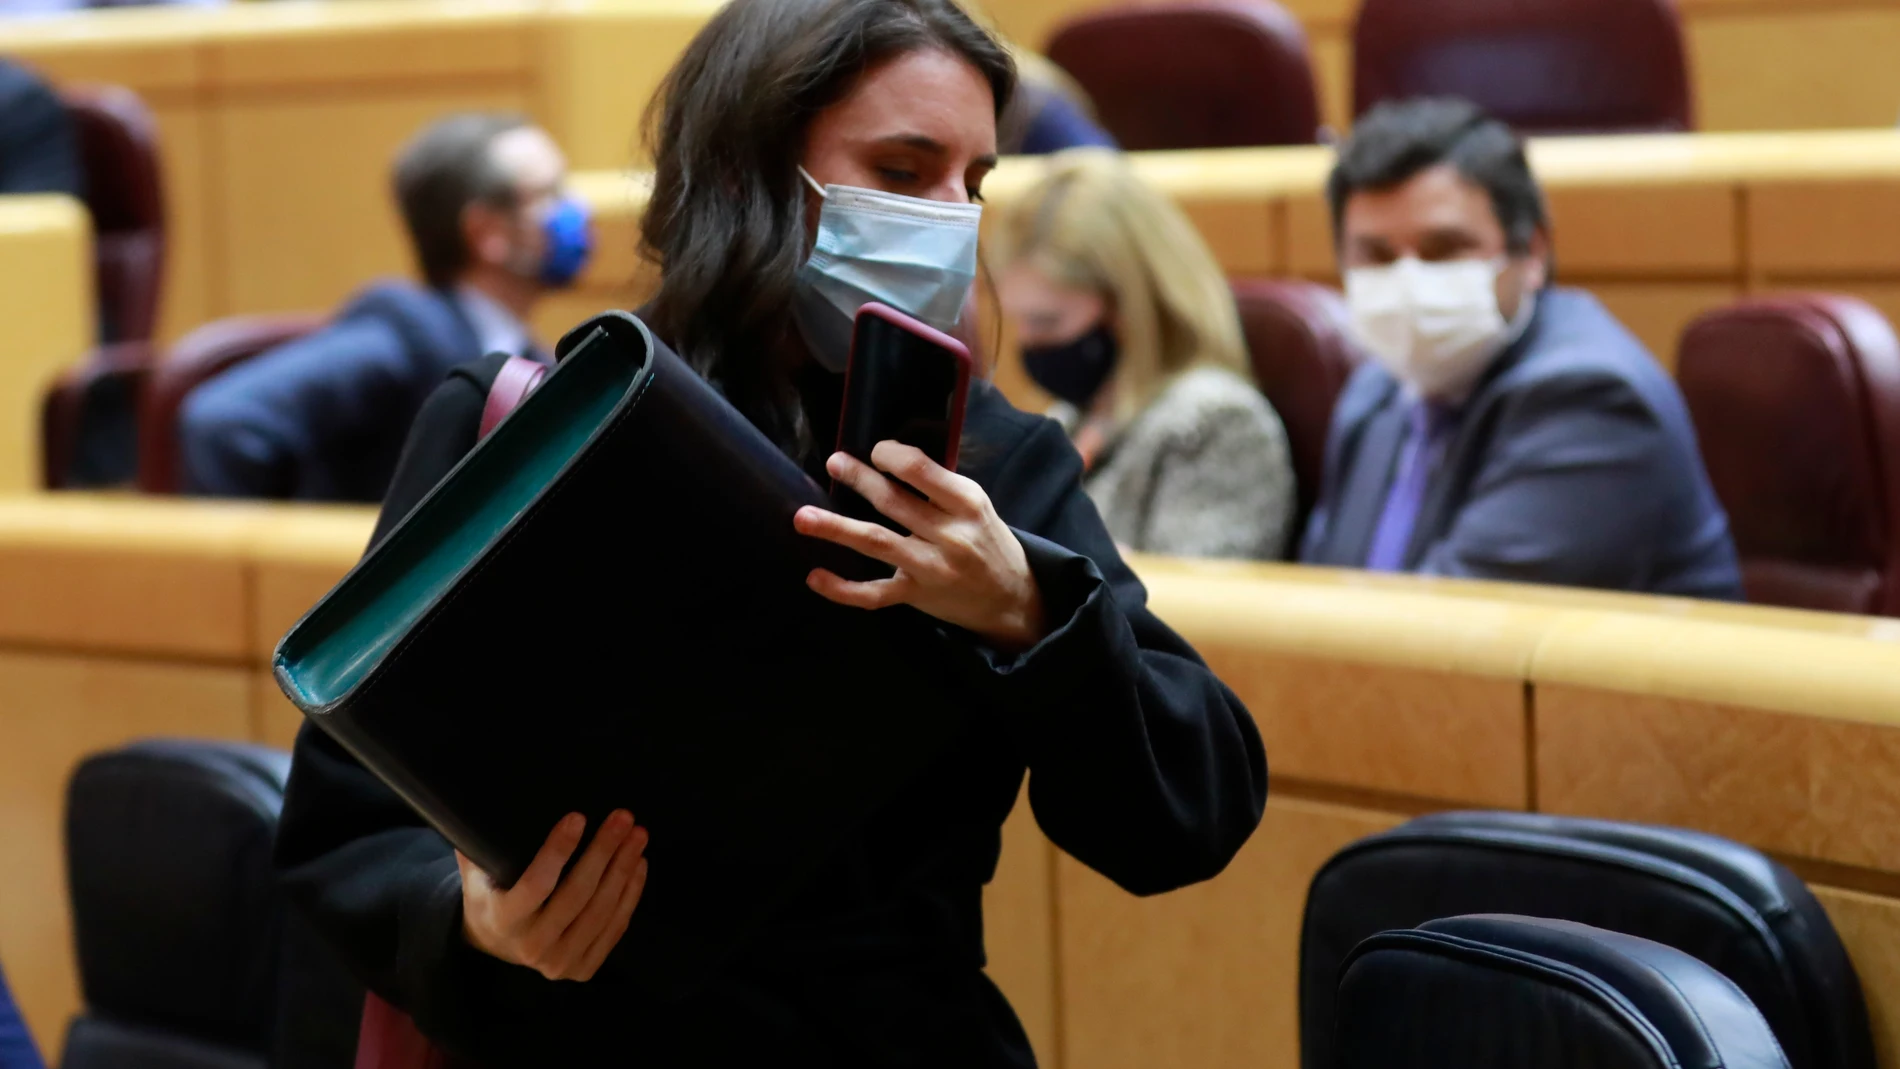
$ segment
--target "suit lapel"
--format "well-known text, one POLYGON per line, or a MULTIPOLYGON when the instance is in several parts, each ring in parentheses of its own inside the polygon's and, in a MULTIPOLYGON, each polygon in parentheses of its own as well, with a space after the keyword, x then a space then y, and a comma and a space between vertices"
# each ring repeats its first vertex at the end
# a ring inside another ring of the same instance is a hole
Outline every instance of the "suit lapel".
POLYGON ((1408 423, 1406 405, 1396 389, 1368 421, 1360 447, 1358 461, 1351 465, 1346 481, 1341 487, 1338 511, 1329 519, 1336 536, 1328 540, 1331 544, 1324 563, 1348 567, 1363 567, 1388 495, 1397 459, 1404 442, 1408 423))

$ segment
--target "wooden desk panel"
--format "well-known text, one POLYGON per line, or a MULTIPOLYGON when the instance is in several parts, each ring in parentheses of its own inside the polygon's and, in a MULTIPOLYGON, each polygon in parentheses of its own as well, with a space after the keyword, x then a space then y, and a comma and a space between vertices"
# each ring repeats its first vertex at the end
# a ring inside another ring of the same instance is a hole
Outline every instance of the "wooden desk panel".
POLYGON ((1544 609, 1295 584, 1235 584, 1209 575, 1147 574, 1153 610, 1190 640, 1253 713, 1266 743, 1274 776, 1463 804, 1520 808, 1528 804, 1524 682, 1533 653, 1553 614, 1544 609))
POLYGON ((43 196, 0 196, 0 494, 19 493, 42 484, 41 404, 44 391, 61 369, 76 362, 90 346, 97 330, 90 249, 90 222, 83 208, 69 197, 43 196))
POLYGON ((1060 938, 1064 1066, 1092 1069, 1145 1069, 1162 1066, 1226 1069, 1298 1065, 1298 953, 1307 889, 1320 868, 1343 846, 1401 823, 1406 816, 1274 795, 1270 797, 1262 826, 1223 874, 1210 882, 1153 898, 1136 899, 1064 854, 1057 863, 1057 909, 1060 938))
POLYGON ((1055 870, 1057 851, 1041 832, 1029 807, 1026 785, 1002 832, 1002 853, 995 877, 983 892, 984 936, 988 965, 986 971, 1012 1005, 1029 1038, 1039 1064, 1053 1068, 1060 1064, 1057 1036, 1060 1019, 1055 926, 1055 870))
POLYGON ((1889 627, 1854 636, 1709 623, 1690 627, 1659 617, 1576 612, 1557 622, 1543 640, 1532 668, 1537 796, 1540 809, 1699 828, 1789 855, 1891 873, 1900 871, 1900 641, 1900 629, 1889 627))
POLYGON ((63 829, 64 797, 72 770, 83 756, 143 737, 174 736, 240 740, 250 737, 245 672, 236 668, 0 651, 0 693, 7 697, 0 724, 0 873, 0 956, 27 1023, 50 1065, 56 1063, 69 1017, 80 1008, 67 893, 63 829))
POLYGON ((1748 227, 1754 271, 1769 281, 1795 277, 1826 278, 1832 276, 1900 276, 1900 170, 1889 177, 1839 181, 1775 182, 1758 184, 1750 189, 1748 227))
POLYGON ((348 4, 263 5, 91 13, 9 27, 8 50, 62 82, 103 81, 129 85, 144 95, 161 122, 171 228, 167 286, 160 337, 169 341, 210 319, 242 313, 327 309, 376 276, 416 274, 389 190, 390 168, 397 147, 430 120, 457 109, 525 111, 563 141, 576 168, 624 167, 635 159, 639 115, 674 58, 719 4, 708 0, 363 0, 348 4))
POLYGON ((475 83, 463 89, 300 98, 233 101, 215 115, 217 135, 225 150, 214 180, 224 209, 217 254, 225 270, 217 305, 227 311, 327 311, 365 283, 384 276, 418 274, 391 192, 389 167, 401 145, 426 123, 450 112, 473 109, 523 111, 529 102, 525 88, 499 77, 491 84, 475 83))
POLYGON ((1811 888, 1827 912, 1854 965, 1868 1007, 1877 1064, 1888 1067, 1900 1064, 1900 899, 1818 885, 1811 888))

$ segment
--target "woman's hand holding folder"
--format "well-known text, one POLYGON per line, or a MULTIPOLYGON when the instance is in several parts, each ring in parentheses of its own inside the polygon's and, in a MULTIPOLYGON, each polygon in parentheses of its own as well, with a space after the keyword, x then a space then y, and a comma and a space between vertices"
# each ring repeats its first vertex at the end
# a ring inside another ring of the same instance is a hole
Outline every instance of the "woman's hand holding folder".
POLYGON ((807 581, 814 591, 836 603, 870 610, 905 603, 931 616, 974 633, 1003 652, 1026 650, 1047 636, 1041 594, 1020 541, 998 515, 986 492, 976 482, 947 470, 916 447, 884 440, 872 452, 873 467, 843 452, 832 454, 826 466, 830 474, 911 533, 907 538, 877 524, 862 522, 811 506, 799 509, 794 522, 799 533, 840 544, 897 569, 893 578, 863 582, 848 581, 825 569, 814 570, 807 581), (883 473, 888 473, 925 496, 909 493, 883 473))
POLYGON ((643 855, 648 835, 624 809, 608 815, 585 853, 563 879, 562 872, 581 839, 586 823, 581 813, 570 814, 556 825, 536 857, 511 889, 500 889, 483 871, 458 852, 457 859, 462 878, 463 932, 471 946, 499 959, 533 969, 549 980, 589 981, 624 934, 643 891, 649 866, 643 855))

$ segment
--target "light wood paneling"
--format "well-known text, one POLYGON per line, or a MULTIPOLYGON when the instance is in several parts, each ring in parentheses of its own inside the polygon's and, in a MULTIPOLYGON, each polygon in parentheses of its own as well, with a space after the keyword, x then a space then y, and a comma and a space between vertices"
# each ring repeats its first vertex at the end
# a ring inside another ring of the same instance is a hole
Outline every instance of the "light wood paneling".
POLYGON ((647 105, 678 55, 724 0, 642 0, 630 3, 577 3, 556 5, 548 12, 543 30, 542 92, 549 128, 568 153, 573 167, 589 169, 622 169, 647 160, 641 137, 641 121, 647 105))
POLYGON ((1351 128, 1353 117, 1351 51, 1349 43, 1342 35, 1309 32, 1308 41, 1316 86, 1319 96, 1321 119, 1335 136, 1342 136, 1351 128))
POLYGON ((1610 271, 1626 274, 1715 275, 1739 279, 1743 266, 1740 232, 1740 205, 1735 184, 1713 180, 1706 184, 1674 185, 1643 189, 1638 195, 1628 187, 1557 186, 1550 189, 1548 198, 1560 269, 1580 274, 1610 271))
POLYGON ((1827 912, 1852 961, 1868 1006, 1877 1062, 1882 1066, 1900 1065, 1900 900, 1832 887, 1816 886, 1811 888, 1827 912))
POLYGON ((1037 826, 1024 789, 1003 829, 1002 853, 996 875, 983 893, 984 931, 989 974, 1015 1010, 1031 1042, 1039 1064, 1053 1068, 1060 1065, 1057 1037, 1059 1017, 1054 912, 1054 868, 1057 852, 1037 826))
POLYGON ((190 506, 173 503, 28 497, 0 500, 0 642, 44 648, 126 653, 192 659, 240 660, 248 644, 244 548, 258 510, 248 506, 190 506))
POLYGON ((1706 283, 1677 283, 1597 282, 1588 280, 1575 283, 1596 296, 1614 316, 1640 340, 1666 369, 1674 372, 1678 345, 1683 331, 1697 315, 1733 302, 1742 296, 1741 286, 1706 283))
POLYGON ((40 412, 42 395, 58 371, 77 361, 96 335, 89 220, 83 208, 70 197, 44 195, 0 197, 0 356, 0 474, 0 494, 23 492, 41 484, 40 412))
POLYGON ((1892 125, 1900 114, 1900 68, 1891 59, 1900 49, 1900 10, 1842 5, 1825 6, 1801 0, 1786 0, 1763 9, 1730 14, 1717 3, 1703 3, 1688 18, 1688 40, 1699 128, 1706 130, 1763 130, 1892 125))
POLYGON ((1271 797, 1261 826, 1224 874, 1209 882, 1153 898, 1138 900, 1064 855, 1058 859, 1057 876, 1062 973, 1065 1065, 1079 1069, 1147 1069, 1158 1066, 1234 1069, 1298 1065, 1297 969, 1300 931, 1308 886, 1320 867, 1346 844, 1403 822, 1404 816, 1289 798, 1271 797))
POLYGON ((357 506, 318 506, 267 516, 261 521, 250 542, 251 596, 249 654, 254 663, 266 664, 280 638, 343 577, 362 555, 375 524, 376 509, 357 506))
MULTIPOLYGON (((1698 828, 1784 854, 1900 873, 1900 727, 1763 711, 1728 704, 1618 692, 1575 685, 1539 683, 1536 687, 1536 762, 1541 810, 1698 828)), ((1750 675, 1738 661, 1735 675, 1750 675)))
POLYGON ((158 329, 160 342, 172 341, 214 317, 212 310, 213 273, 211 261, 214 212, 210 204, 212 176, 209 169, 213 154, 205 115, 195 104, 152 102, 160 138, 161 167, 167 217, 166 252, 158 329))
POLYGON ((1900 273, 1900 174, 1892 178, 1857 181, 1762 183, 1749 189, 1749 232, 1755 271, 1767 277, 1848 275, 1871 272, 1890 275, 1900 273))
POLYGON ((1264 198, 1251 200, 1183 198, 1178 202, 1226 272, 1235 275, 1268 275, 1281 273, 1284 269, 1278 252, 1281 240, 1272 203, 1264 198))
POLYGON ((65 878, 63 823, 65 789, 72 770, 83 756, 144 736, 169 735, 241 740, 249 736, 247 681, 243 670, 0 651, 0 694, 6 695, 0 721, 0 873, 0 955, 28 1025, 53 1064, 69 1017, 79 1006, 65 878))
POLYGON ((1552 612, 1539 607, 1465 603, 1393 593, 1287 584, 1265 598, 1259 590, 1209 574, 1175 572, 1148 576, 1152 608, 1187 638, 1251 710, 1266 742, 1274 775, 1456 802, 1517 808, 1527 804, 1526 712, 1522 679, 1552 612))
POLYGON ((538 6, 530 0, 479 0, 476 4, 451 0, 407 0, 403 3, 360 3, 329 8, 261 7, 222 21, 206 41, 208 70, 216 85, 225 91, 315 87, 327 92, 348 91, 379 81, 431 82, 511 80, 527 73, 534 58, 531 32, 538 6))
POLYGON ((243 152, 228 152, 217 180, 226 215, 219 256, 226 276, 219 304, 223 311, 322 310, 334 306, 355 289, 381 276, 415 274, 412 255, 390 192, 389 166, 402 143, 430 121, 455 110, 524 110, 526 93, 498 81, 461 91, 314 99, 250 100, 232 104, 218 114, 218 137, 225 146, 243 146, 243 152), (339 226, 347 226, 349 240, 338 240, 339 226))
POLYGON ((1286 201, 1287 255, 1289 273, 1301 277, 1331 281, 1338 278, 1338 266, 1330 208, 1324 197, 1316 192, 1289 196, 1286 201))

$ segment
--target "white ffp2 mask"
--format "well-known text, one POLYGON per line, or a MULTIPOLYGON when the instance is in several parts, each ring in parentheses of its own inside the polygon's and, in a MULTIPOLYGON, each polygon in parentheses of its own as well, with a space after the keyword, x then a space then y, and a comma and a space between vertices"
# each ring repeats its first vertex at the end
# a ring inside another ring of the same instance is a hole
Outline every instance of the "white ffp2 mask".
POLYGON ((1525 330, 1535 295, 1527 290, 1512 323, 1501 316, 1495 285, 1506 260, 1461 260, 1427 263, 1410 256, 1389 265, 1348 269, 1345 279, 1348 304, 1356 336, 1385 369, 1420 396, 1436 400, 1460 400, 1474 386, 1492 360, 1525 330))
POLYGON ((852 327, 859 308, 875 301, 899 310, 947 333, 957 325, 976 274, 981 205, 931 201, 868 189, 832 185, 821 188, 801 166, 800 174, 824 198, 814 248, 796 278, 793 317, 815 360, 833 372, 843 372, 849 356, 852 327))

